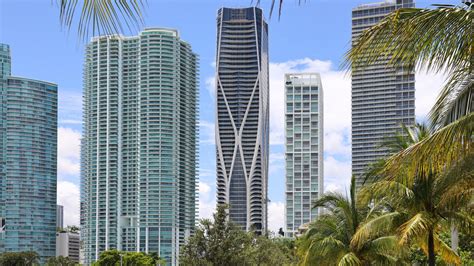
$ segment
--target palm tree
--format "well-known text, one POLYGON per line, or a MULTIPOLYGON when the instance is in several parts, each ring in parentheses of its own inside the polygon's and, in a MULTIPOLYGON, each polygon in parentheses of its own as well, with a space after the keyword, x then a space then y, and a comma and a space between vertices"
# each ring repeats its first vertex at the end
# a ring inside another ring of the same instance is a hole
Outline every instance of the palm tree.
POLYGON ((349 198, 345 197, 338 193, 327 193, 314 203, 313 208, 323 207, 327 212, 311 223, 307 232, 297 240, 298 254, 302 265, 363 265, 378 264, 401 265, 406 264, 404 248, 398 245, 396 237, 391 234, 387 227, 381 226, 376 226, 379 220, 390 219, 390 216, 396 215, 384 211, 385 207, 384 204, 373 204, 372 206, 356 204, 357 198, 355 187, 355 179, 352 177, 349 198), (371 236, 364 238, 365 242, 360 245, 352 245, 353 238, 359 227, 370 223, 372 227, 366 226, 364 230, 371 236))
MULTIPOLYGON (((423 249, 428 255, 430 265, 434 265, 436 252, 447 262, 459 264, 460 260, 456 253, 447 246, 438 236, 440 232, 448 230, 451 221, 469 228, 473 225, 472 216, 467 215, 466 207, 470 201, 472 196, 474 180, 473 170, 474 156, 470 156, 448 169, 440 173, 435 172, 419 173, 414 177, 407 176, 406 172, 402 171, 398 175, 392 176, 380 176, 380 172, 370 171, 378 174, 374 179, 378 181, 364 188, 360 191, 361 204, 367 204, 372 201, 386 201, 392 209, 393 216, 387 215, 381 223, 396 228, 400 246, 414 244, 423 249), (399 224, 394 221, 404 221, 399 224)), ((418 124, 413 127, 403 127, 403 131, 395 136, 386 140, 383 144, 393 152, 404 150, 429 137, 430 133, 425 125, 418 124)), ((351 244, 359 246, 367 241, 367 226, 363 225, 357 231, 351 244)))
POLYGON ((402 170, 406 170, 409 176, 415 176, 419 173, 440 172, 466 158, 473 156, 473 152, 474 102, 474 14, 472 1, 462 1, 466 4, 460 6, 444 5, 438 5, 439 9, 419 9, 413 8, 397 10, 388 16, 378 24, 363 33, 347 55, 347 64, 355 68, 362 68, 374 62, 381 57, 390 57, 389 65, 395 67, 413 67, 424 68, 428 71, 443 72, 447 74, 448 79, 430 113, 430 126, 434 134, 391 157, 385 165, 385 171, 391 175, 395 175, 402 170))
POLYGON ((104 34, 109 35, 121 33, 126 29, 130 30, 138 28, 144 24, 142 10, 145 6, 146 0, 116 0, 112 1, 98 0, 86 0, 82 1, 72 0, 56 0, 60 11, 60 19, 61 25, 65 27, 69 30, 73 24, 77 24, 77 30, 78 36, 85 39, 91 35, 99 35, 104 34))
POLYGON ((474 14, 472 2, 462 6, 451 6, 445 5, 435 9, 406 8, 397 10, 389 15, 379 23, 366 31, 361 35, 347 54, 347 65, 353 68, 363 68, 373 63, 380 58, 390 58, 389 67, 415 67, 429 71, 446 73, 448 77, 447 81, 430 113, 430 126, 435 132, 431 136, 400 152, 389 160, 386 166, 386 170, 394 174, 407 167, 412 177, 417 172, 439 172, 462 159, 473 154, 472 138, 474 125, 474 56, 474 14), (402 164, 401 161, 409 161, 411 164, 402 164))

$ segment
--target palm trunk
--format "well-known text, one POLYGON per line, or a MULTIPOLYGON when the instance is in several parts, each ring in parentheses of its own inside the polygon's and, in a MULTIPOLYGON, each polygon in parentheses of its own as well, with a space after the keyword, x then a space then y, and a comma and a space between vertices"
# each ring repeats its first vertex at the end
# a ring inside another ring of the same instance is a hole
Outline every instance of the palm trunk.
POLYGON ((453 222, 451 225, 451 249, 455 252, 457 253, 457 251, 459 243, 459 239, 458 230, 455 224, 453 222))
POLYGON ((436 256, 435 258, 434 243, 434 238, 433 231, 431 228, 428 233, 428 265, 431 266, 435 266, 436 256))

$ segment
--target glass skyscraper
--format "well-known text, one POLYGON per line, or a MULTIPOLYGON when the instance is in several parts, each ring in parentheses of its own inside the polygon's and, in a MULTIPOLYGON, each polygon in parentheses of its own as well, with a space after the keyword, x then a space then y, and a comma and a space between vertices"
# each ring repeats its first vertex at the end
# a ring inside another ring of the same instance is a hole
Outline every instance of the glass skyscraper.
POLYGON ((255 7, 248 8, 222 8, 218 10, 217 23, 216 87, 217 105, 216 141, 217 157, 217 204, 228 204, 230 219, 244 230, 253 230, 258 233, 265 232, 267 228, 267 193, 268 171, 269 137, 269 97, 268 26, 264 19, 262 10, 255 7))
POLYGON ((316 73, 285 74, 285 122, 286 138, 285 142, 286 178, 285 234, 289 237, 294 237, 300 226, 317 218, 318 213, 318 209, 312 209, 313 202, 318 199, 323 192, 323 138, 324 134, 323 129, 323 93, 320 75, 316 73))
POLYGON ((41 262, 45 262, 46 258, 55 256, 57 180, 57 85, 47 82, 11 76, 11 59, 9 45, 0 44, 0 222, 0 252, 36 251, 39 255, 41 262))
POLYGON ((133 37, 113 36, 104 36, 93 38, 86 48, 84 68, 84 118, 81 171, 81 232, 86 265, 95 261, 102 251, 112 249, 129 251, 156 252, 171 265, 177 265, 180 245, 193 233, 196 214, 197 170, 198 64, 196 55, 189 44, 180 39, 178 32, 172 29, 150 28, 133 37))
MULTIPOLYGON (((357 186, 361 185, 364 180, 361 176, 369 165, 384 157, 389 153, 380 147, 381 142, 388 136, 392 136, 401 131, 402 125, 412 126, 415 122, 415 77, 413 69, 394 68, 387 65, 389 57, 379 60, 363 69, 352 69, 352 172, 355 176, 357 186)), ((376 24, 388 14, 400 8, 414 7, 414 2, 410 0, 394 0, 380 3, 362 5, 352 10, 352 42, 355 43, 358 36, 366 29, 376 24)))

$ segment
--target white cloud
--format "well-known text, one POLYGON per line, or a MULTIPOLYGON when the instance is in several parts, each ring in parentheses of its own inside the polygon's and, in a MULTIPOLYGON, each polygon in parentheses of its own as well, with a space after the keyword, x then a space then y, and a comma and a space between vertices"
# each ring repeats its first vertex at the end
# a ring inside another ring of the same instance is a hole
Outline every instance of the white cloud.
POLYGON ((79 225, 80 209, 80 193, 79 187, 75 184, 71 182, 65 181, 59 181, 57 185, 57 200, 58 204, 64 206, 64 226, 73 225, 79 225))
POLYGON ((213 213, 215 212, 216 204, 215 195, 216 194, 212 193, 213 189, 212 185, 202 181, 200 181, 199 184, 199 218, 211 218, 213 213))
POLYGON ((215 124, 212 122, 207 121, 203 120, 200 120, 199 124, 200 128, 200 143, 203 144, 209 144, 214 145, 215 143, 215 124))
POLYGON ((274 173, 278 173, 279 172, 284 173, 285 171, 285 156, 283 152, 271 152, 269 156, 269 176, 273 176, 274 173))
POLYGON ((80 169, 80 143, 81 133, 78 131, 70 128, 60 127, 58 129, 58 176, 69 175, 79 175, 80 169))
POLYGON ((200 182, 199 185, 199 193, 205 195, 206 197, 211 190, 210 186, 207 184, 203 182, 200 182))
POLYGON ((324 134, 324 149, 326 154, 335 155, 350 156, 351 152, 350 136, 350 132, 347 128, 343 130, 328 132, 324 134))
POLYGON ((269 230, 275 232, 276 234, 279 230, 279 228, 284 228, 284 203, 282 202, 270 202, 268 205, 268 224, 269 230))
POLYGON ((81 124, 82 100, 82 93, 79 91, 68 89, 60 89, 58 96, 58 115, 60 124, 81 124))
POLYGON ((205 86, 208 92, 210 97, 214 100, 215 100, 216 90, 216 85, 215 78, 214 76, 212 77, 208 77, 205 81, 205 86))
POLYGON ((418 120, 423 120, 427 118, 427 115, 434 104, 443 85, 446 78, 446 76, 442 74, 428 73, 424 71, 420 71, 415 75, 416 81, 415 88, 416 106, 415 110, 416 116, 418 120))
POLYGON ((332 156, 327 156, 324 160, 324 173, 325 191, 338 191, 343 192, 350 183, 351 171, 351 160, 338 160, 332 156))
POLYGON ((335 184, 331 183, 332 184, 329 184, 325 187, 324 192, 338 192, 342 191, 342 188, 339 186, 335 184))
POLYGON ((208 169, 204 169, 200 168, 199 170, 199 174, 200 178, 207 177, 215 177, 216 175, 216 171, 214 170, 208 169))
POLYGON ((82 121, 81 120, 67 119, 63 119, 59 120, 59 123, 62 124, 71 124, 78 125, 82 124, 82 121))

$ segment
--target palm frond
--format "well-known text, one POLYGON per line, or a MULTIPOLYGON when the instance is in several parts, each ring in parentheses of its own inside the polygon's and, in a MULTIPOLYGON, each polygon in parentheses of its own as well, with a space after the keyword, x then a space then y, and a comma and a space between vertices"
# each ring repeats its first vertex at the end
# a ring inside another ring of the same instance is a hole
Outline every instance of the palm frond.
POLYGON ((393 207, 398 206, 408 206, 412 205, 412 202, 415 197, 414 191, 406 185, 400 182, 389 180, 381 180, 364 187, 360 190, 359 195, 360 204, 369 204, 373 200, 379 200, 384 199, 388 200, 393 207))
POLYGON ((368 252, 376 254, 379 259, 388 262, 388 264, 393 265, 398 262, 398 265, 402 265, 400 259, 407 255, 407 248, 398 244, 397 237, 395 236, 382 236, 370 242, 370 247, 368 248, 368 252))
POLYGON ((421 238, 426 235, 428 231, 432 226, 432 222, 426 213, 420 212, 403 224, 398 228, 399 242, 400 245, 404 245, 409 242, 410 239, 417 239, 421 238))
POLYGON ((471 113, 437 131, 429 137, 392 156, 388 159, 383 171, 384 175, 394 177, 399 176, 401 172, 408 177, 412 178, 422 173, 440 173, 460 160, 471 155, 474 151, 473 147, 474 117, 474 113, 471 113))
POLYGON ((354 266, 363 265, 362 263, 355 253, 351 252, 343 256, 339 261, 338 266, 354 266))
POLYGON ((432 126, 435 130, 444 126, 445 126, 461 117, 474 111, 474 74, 472 69, 465 68, 454 71, 448 81, 444 86, 440 93, 436 102, 430 111, 429 116, 432 126))
POLYGON ((436 180, 436 184, 434 194, 438 196, 438 209, 446 211, 453 210, 458 210, 460 207, 465 205, 472 200, 472 196, 474 193, 474 154, 470 154, 464 159, 459 161, 446 171, 445 171, 441 177, 436 180))
MULTIPOLYGON (((443 241, 435 234, 434 236, 434 240, 435 252, 440 256, 443 261, 449 264, 451 264, 460 265, 461 261, 460 257, 443 241)), ((428 247, 426 241, 427 240, 420 239, 419 244, 422 250, 427 254, 428 247)))
POLYGON ((375 218, 371 219, 360 225, 356 232, 353 236, 350 245, 353 250, 360 250, 365 244, 370 242, 370 240, 376 237, 388 232, 392 226, 394 219, 401 215, 397 212, 391 212, 389 213, 383 214, 375 218))
POLYGON ((396 67, 406 67, 410 68, 416 66, 424 68, 429 71, 446 71, 450 73, 469 66, 474 44, 474 36, 472 28, 472 22, 474 18, 474 12, 458 7, 452 8, 425 9, 411 8, 405 8, 394 11, 376 25, 363 32, 346 55, 347 59, 345 65, 354 68, 364 68, 382 58, 389 58, 389 65, 396 67))
POLYGON ((74 23, 78 24, 77 32, 80 38, 85 39, 91 35, 111 35, 123 33, 125 27, 129 30, 135 30, 140 28, 144 23, 142 9, 144 8, 146 0, 116 0, 112 1, 98 0, 86 0, 82 1, 74 0, 57 0, 60 11, 60 24, 69 30, 74 23), (75 18, 80 11, 79 17, 76 21, 75 18))

